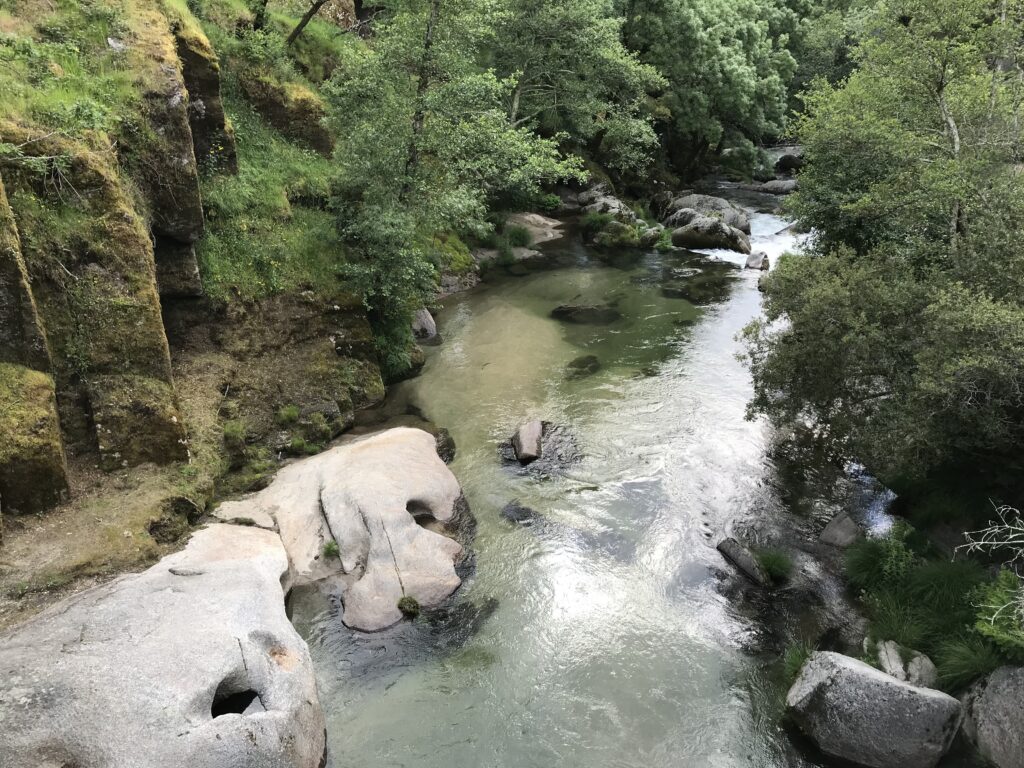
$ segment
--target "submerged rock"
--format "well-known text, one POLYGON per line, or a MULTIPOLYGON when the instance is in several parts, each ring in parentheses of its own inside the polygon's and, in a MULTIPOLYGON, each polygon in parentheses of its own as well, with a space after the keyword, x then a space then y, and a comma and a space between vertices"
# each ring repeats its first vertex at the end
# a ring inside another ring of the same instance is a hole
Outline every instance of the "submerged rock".
POLYGON ((600 325, 608 325, 622 319, 621 313, 613 307, 608 305, 560 305, 551 311, 551 318, 565 322, 575 324, 600 325))
POLYGON ((517 501, 512 501, 505 505, 501 511, 501 516, 510 522, 526 527, 531 526, 539 522, 543 521, 543 516, 539 513, 531 508, 524 505, 517 501))
POLYGON ((594 355, 587 355, 577 358, 568 364, 567 371, 569 378, 582 378, 597 373, 601 368, 600 360, 594 355))
POLYGON ((944 693, 902 682, 858 660, 832 652, 815 652, 805 664, 787 696, 787 711, 800 728, 826 754, 872 768, 932 768, 949 749, 960 723, 961 707, 959 701, 944 693))
POLYGON ((461 491, 457 480, 437 454, 435 437, 418 429, 398 428, 354 441, 284 468, 266 489, 246 499, 224 503, 215 514, 232 518, 272 519, 277 526, 291 563, 287 580, 289 586, 337 576, 343 584, 344 624, 362 631, 379 631, 403 618, 397 602, 404 596, 414 597, 424 609, 439 605, 462 584, 455 567, 465 552, 457 541, 425 527, 426 523, 452 524, 458 516, 461 491))
POLYGON ((539 420, 532 420, 519 428, 512 439, 512 444, 516 458, 521 464, 526 465, 541 458, 543 454, 542 440, 543 434, 543 423, 539 420))
POLYGON ((718 551, 728 560, 745 576, 758 585, 764 587, 771 586, 772 580, 762 567, 753 553, 733 538, 726 538, 717 545, 718 551))
POLYGON ((971 690, 964 698, 965 711, 964 732, 985 758, 999 768, 1024 768, 1024 667, 1007 667, 999 668, 971 690))
POLYGON ((5 768, 38 768, 42 766, 102 766, 106 768, 136 768, 142 765, 199 768, 318 768, 324 753, 325 726, 308 649, 286 616, 281 578, 288 572, 288 556, 277 534, 255 528, 216 524, 195 534, 184 551, 169 556, 142 574, 126 576, 69 598, 0 638, 0 748, 5 768))

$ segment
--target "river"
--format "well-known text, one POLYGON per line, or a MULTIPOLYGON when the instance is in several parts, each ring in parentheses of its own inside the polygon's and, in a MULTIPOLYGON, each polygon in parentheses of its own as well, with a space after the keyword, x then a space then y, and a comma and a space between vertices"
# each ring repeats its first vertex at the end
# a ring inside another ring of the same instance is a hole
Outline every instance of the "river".
MULTIPOLYGON (((328 721, 330 764, 338 768, 548 768, 577 765, 598 768, 773 766, 812 764, 796 753, 778 725, 779 675, 763 658, 744 650, 756 628, 720 592, 723 562, 713 546, 752 510, 779 506, 767 424, 744 419, 752 385, 736 335, 762 311, 757 272, 744 271, 740 254, 648 253, 612 266, 597 258, 573 236, 548 245, 568 266, 499 281, 448 300, 438 318, 444 344, 429 351, 424 373, 391 393, 450 430, 459 450, 452 467, 479 522, 475 571, 457 597, 467 609, 448 622, 404 624, 374 636, 354 636, 339 624, 337 606, 313 593, 296 602, 294 619, 313 650, 328 721), (542 477, 501 461, 498 447, 524 420, 536 417, 570 428, 583 456, 565 471, 542 477), (565 325, 548 317, 557 304, 614 302, 624 319, 606 327, 565 325), (512 500, 536 510, 544 520, 526 528, 509 522, 499 513, 512 500), (665 280, 702 287, 704 306, 663 295, 665 280), (581 379, 567 376, 566 365, 584 354, 598 357, 602 369, 581 379)), ((752 242, 773 260, 797 244, 785 221, 774 213, 752 213, 752 242)))

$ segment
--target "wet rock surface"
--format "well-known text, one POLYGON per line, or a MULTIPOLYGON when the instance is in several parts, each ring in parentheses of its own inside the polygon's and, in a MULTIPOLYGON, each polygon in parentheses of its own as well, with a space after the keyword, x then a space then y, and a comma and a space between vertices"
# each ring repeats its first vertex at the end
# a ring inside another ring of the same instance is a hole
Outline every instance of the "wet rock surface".
POLYGON ((611 305, 561 305, 552 310, 551 317, 562 322, 585 325, 609 325, 623 319, 620 311, 611 305))

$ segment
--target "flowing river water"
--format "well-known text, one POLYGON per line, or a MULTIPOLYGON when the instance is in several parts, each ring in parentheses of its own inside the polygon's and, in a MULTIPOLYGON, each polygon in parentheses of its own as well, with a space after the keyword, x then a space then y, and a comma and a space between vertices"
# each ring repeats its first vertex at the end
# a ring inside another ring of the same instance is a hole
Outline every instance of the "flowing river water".
MULTIPOLYGON (((459 607, 446 618, 402 624, 378 635, 357 636, 341 627, 336 603, 314 593, 294 602, 293 617, 313 651, 328 722, 330 764, 336 768, 548 768, 579 765, 594 768, 773 766, 816 764, 796 753, 778 724, 779 675, 763 658, 744 649, 755 628, 720 592, 723 562, 713 546, 750 512, 780 507, 767 424, 744 419, 752 388, 736 335, 762 311, 757 272, 740 270, 744 257, 730 252, 647 254, 610 265, 570 236, 548 246, 567 266, 505 279, 448 300, 438 318, 444 344, 429 351, 424 373, 392 393, 450 431, 459 449, 453 466, 479 524, 475 572, 458 594, 459 607), (582 457, 563 471, 539 475, 502 461, 498 447, 529 417, 569 427, 582 457), (554 306, 614 303, 624 318, 608 326, 566 325, 549 317, 554 306), (508 522, 500 512, 512 500, 535 510, 543 519, 528 527, 508 522), (583 378, 567 377, 566 365, 585 354, 599 358, 601 370, 583 378), (664 287, 689 284, 694 304, 664 287)), ((754 212, 752 244, 773 262, 797 244, 779 215, 754 212)))

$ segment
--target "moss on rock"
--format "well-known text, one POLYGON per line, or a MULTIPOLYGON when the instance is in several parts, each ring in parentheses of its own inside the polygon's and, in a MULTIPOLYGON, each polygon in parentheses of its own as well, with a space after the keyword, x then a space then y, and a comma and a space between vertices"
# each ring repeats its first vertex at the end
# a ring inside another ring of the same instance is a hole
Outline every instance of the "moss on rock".
POLYGON ((53 381, 48 374, 10 363, 0 363, 0 441, 0 502, 5 513, 26 513, 38 511, 57 503, 67 491, 67 472, 57 416, 53 381))
POLYGON ((307 86, 299 82, 282 80, 267 67, 249 66, 239 70, 239 83, 246 97, 265 120, 286 136, 304 143, 316 151, 326 156, 332 155, 334 142, 324 123, 326 109, 322 98, 307 86))

